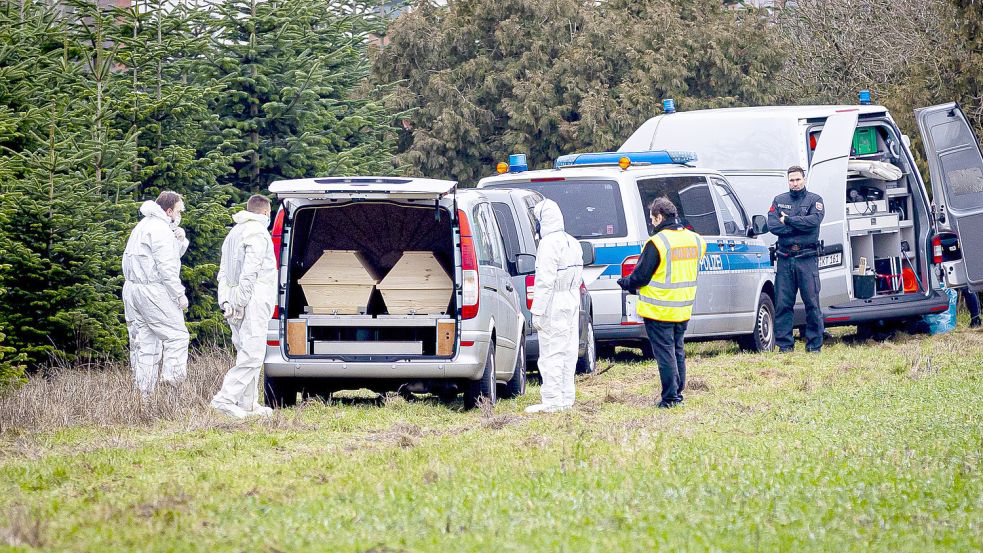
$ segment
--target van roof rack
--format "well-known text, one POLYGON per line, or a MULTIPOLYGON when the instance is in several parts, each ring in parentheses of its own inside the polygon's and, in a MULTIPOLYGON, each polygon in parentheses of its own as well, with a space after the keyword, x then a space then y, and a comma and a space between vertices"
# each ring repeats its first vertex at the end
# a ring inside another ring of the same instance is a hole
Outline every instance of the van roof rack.
POLYGON ((698 160, 695 152, 660 150, 632 152, 594 152, 564 155, 557 158, 554 165, 555 169, 574 166, 597 166, 618 165, 623 158, 627 158, 631 165, 689 165, 698 160))

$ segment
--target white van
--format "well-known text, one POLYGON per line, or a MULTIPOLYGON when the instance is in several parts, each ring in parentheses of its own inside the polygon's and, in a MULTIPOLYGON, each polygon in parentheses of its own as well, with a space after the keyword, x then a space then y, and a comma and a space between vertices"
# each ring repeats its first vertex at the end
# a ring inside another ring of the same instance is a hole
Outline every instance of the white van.
MULTIPOLYGON (((884 106, 864 105, 759 107, 669 112, 646 121, 619 149, 624 152, 672 147, 696 152, 701 166, 715 168, 725 175, 752 214, 766 214, 775 195, 787 191, 786 169, 794 164, 809 168, 806 188, 822 196, 827 208, 820 235, 826 254, 820 258, 822 289, 820 297, 827 325, 863 325, 888 320, 902 320, 947 309, 947 297, 936 289, 942 275, 948 287, 970 286, 974 291, 983 288, 983 162, 976 139, 963 113, 955 103, 931 107, 916 112, 931 172, 935 205, 931 202, 905 137, 884 106), (866 281, 852 276, 863 260, 877 274, 866 281)), ((796 309, 796 325, 805 322, 801 304, 796 309)))
POLYGON ((649 356, 651 352, 645 328, 635 314, 632 302, 636 297, 625 294, 616 280, 631 273, 651 232, 646 206, 658 196, 667 196, 679 207, 680 215, 709 245, 698 276, 698 292, 687 334, 688 339, 736 338, 746 348, 759 351, 774 347, 774 270, 766 244, 755 236, 764 230, 763 216, 753 223, 725 177, 718 172, 689 166, 692 156, 681 152, 635 152, 624 156, 608 152, 575 154, 558 158, 555 169, 529 171, 513 165, 508 173, 481 179, 478 188, 523 188, 533 190, 556 202, 563 213, 567 233, 594 246, 595 262, 583 270, 592 301, 594 330, 599 350, 609 353, 614 345, 641 347, 649 356), (624 170, 618 165, 621 157, 627 157, 630 163, 624 170))

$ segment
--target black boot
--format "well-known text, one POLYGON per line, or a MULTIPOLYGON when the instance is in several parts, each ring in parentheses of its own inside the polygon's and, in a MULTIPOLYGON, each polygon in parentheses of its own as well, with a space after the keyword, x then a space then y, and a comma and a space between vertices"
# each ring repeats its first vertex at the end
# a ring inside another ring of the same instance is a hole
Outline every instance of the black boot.
POLYGON ((983 326, 983 322, 981 322, 981 318, 978 316, 976 317, 972 317, 971 320, 970 324, 970 328, 977 328, 981 327, 982 324, 983 326))

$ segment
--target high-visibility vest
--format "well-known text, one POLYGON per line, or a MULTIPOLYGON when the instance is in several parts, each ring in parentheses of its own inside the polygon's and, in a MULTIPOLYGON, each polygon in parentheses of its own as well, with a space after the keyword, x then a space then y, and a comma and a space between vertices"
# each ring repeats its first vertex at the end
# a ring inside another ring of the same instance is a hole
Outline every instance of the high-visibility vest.
POLYGON ((681 322, 690 320, 696 296, 698 271, 700 261, 706 252, 706 242, 697 234, 686 229, 675 230, 665 229, 650 238, 650 242, 657 248, 660 258, 660 263, 649 283, 638 290, 637 312, 641 317, 666 322, 681 322))

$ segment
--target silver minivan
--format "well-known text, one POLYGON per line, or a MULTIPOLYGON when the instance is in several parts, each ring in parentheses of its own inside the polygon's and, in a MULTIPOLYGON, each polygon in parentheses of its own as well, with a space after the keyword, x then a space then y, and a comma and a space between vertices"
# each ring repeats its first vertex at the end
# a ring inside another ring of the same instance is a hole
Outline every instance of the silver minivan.
POLYGON ((520 355, 526 330, 517 292, 508 271, 505 249, 492 207, 479 191, 458 191, 454 181, 395 177, 332 177, 278 181, 269 186, 281 204, 274 223, 274 245, 279 257, 279 293, 276 313, 270 323, 265 364, 265 396, 268 405, 293 405, 300 394, 328 396, 336 391, 366 388, 377 392, 432 393, 449 402, 463 391, 466 408, 473 408, 482 397, 493 403, 500 397, 513 397, 525 393, 525 361, 520 355), (326 251, 356 252, 363 265, 383 279, 407 252, 429 252, 451 282, 446 307, 413 309, 413 297, 423 297, 428 281, 406 283, 412 291, 399 310, 393 309, 378 288, 370 286, 371 294, 358 314, 329 313, 311 307, 301 280, 326 251))

